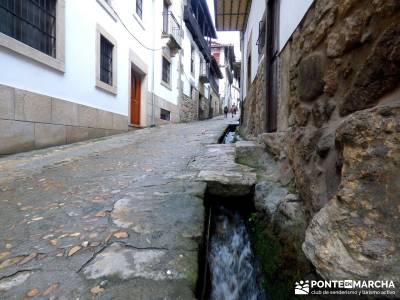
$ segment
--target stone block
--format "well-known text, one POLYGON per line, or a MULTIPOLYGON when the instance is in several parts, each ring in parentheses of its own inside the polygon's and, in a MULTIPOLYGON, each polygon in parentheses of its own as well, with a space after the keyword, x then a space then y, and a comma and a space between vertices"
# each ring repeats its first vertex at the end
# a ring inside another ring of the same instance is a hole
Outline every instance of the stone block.
POLYGON ((66 126, 66 143, 73 143, 83 141, 89 139, 89 128, 85 127, 66 126))
POLYGON ((323 93, 324 85, 324 60, 321 54, 312 54, 302 60, 299 66, 298 87, 298 92, 300 100, 306 102, 315 100, 317 97, 323 93))
POLYGON ((7 119, 14 119, 14 89, 10 87, 2 85, 0 85, 0 118, 7 119))
POLYGON ((95 128, 97 127, 98 119, 98 110, 94 108, 83 105, 79 105, 78 108, 78 118, 79 126, 95 128))
POLYGON ((52 123, 56 124, 69 125, 78 126, 79 122, 78 117, 78 104, 67 101, 52 98, 52 123))
POLYGON ((26 91, 15 89, 15 120, 27 121, 47 123, 51 123, 51 98, 47 96, 26 91))
POLYGON ((263 165, 263 160, 265 153, 263 147, 256 143, 252 141, 238 141, 235 145, 235 162, 249 166, 257 168, 263 165))
POLYGON ((104 129, 112 129, 113 127, 113 113, 111 112, 106 111, 102 110, 98 110, 98 123, 96 127, 104 129))
POLYGON ((30 150, 34 148, 34 124, 27 122, 22 122, 10 120, 0 120, 0 155, 12 154, 15 153, 30 150))
POLYGON ((128 118, 129 117, 118 114, 113 114, 113 129, 116 130, 128 130, 128 118))
POLYGON ((41 148, 60 145, 66 144, 66 140, 67 133, 66 126, 62 125, 47 124, 43 124, 37 123, 35 126, 35 148, 41 148))
POLYGON ((207 182, 208 186, 208 192, 213 196, 228 197, 237 196, 237 197, 250 195, 256 182, 256 174, 251 172, 220 170, 222 171, 201 171, 198 176, 199 180, 202 181, 207 182))

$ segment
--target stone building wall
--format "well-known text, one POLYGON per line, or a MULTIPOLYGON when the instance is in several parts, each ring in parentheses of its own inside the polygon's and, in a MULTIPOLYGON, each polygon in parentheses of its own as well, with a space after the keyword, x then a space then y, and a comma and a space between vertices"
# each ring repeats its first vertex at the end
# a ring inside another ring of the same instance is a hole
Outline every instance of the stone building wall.
MULTIPOLYGON (((400 0, 316 0, 280 55, 281 65, 281 77, 278 122, 279 133, 269 134, 263 139, 269 149, 275 149, 281 158, 287 157, 292 170, 295 185, 303 202, 307 227, 303 251, 316 268, 319 274, 328 279, 400 279, 400 210, 400 117, 400 0)), ((257 109, 261 104, 253 99, 257 90, 257 81, 255 81, 246 100, 243 132, 254 135, 262 125, 257 109)))
POLYGON ((193 121, 198 119, 198 100, 195 98, 189 97, 183 94, 181 98, 180 105, 180 112, 179 110, 180 116, 180 121, 183 122, 188 122, 193 121))
POLYGON ((128 117, 110 112, 35 93, 3 85, 0 85, 0 155, 4 155, 53 146, 77 142, 93 138, 97 138, 123 132, 128 130, 128 117))
POLYGON ((260 62, 258 70, 256 76, 251 85, 248 92, 246 97, 243 102, 241 120, 242 123, 240 129, 242 135, 249 138, 265 132, 266 125, 265 121, 266 113, 264 97, 264 90, 266 85, 265 80, 265 61, 263 58, 260 62))
MULTIPOLYGON (((175 123, 179 122, 179 117, 178 106, 156 95, 154 97, 154 122, 156 126, 171 123, 169 122, 175 123), (168 121, 161 119, 161 108, 170 112, 170 120, 168 121)), ((147 105, 147 124, 152 124, 153 122, 152 101, 152 94, 149 92, 147 95, 147 100, 148 98, 147 105)))
POLYGON ((200 94, 199 101, 199 112, 198 119, 200 120, 204 120, 209 118, 210 116, 210 100, 205 97, 201 95, 200 94))

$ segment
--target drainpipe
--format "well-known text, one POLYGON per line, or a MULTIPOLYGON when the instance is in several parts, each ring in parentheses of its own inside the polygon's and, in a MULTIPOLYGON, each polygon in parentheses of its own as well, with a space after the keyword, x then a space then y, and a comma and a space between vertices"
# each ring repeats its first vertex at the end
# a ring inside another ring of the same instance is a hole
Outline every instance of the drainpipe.
MULTIPOLYGON (((155 40, 155 34, 153 34, 153 44, 152 49, 153 47, 152 54, 152 123, 151 127, 154 127, 155 125, 155 96, 154 92, 155 82, 155 40)), ((156 15, 155 6, 155 0, 153 0, 153 31, 155 31, 155 19, 156 15)))

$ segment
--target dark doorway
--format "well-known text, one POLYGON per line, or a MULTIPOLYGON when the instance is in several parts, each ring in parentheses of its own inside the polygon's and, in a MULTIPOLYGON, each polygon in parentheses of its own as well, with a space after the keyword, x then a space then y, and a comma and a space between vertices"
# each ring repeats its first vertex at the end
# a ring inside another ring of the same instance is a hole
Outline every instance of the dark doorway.
POLYGON ((267 132, 273 132, 277 131, 278 96, 278 87, 279 65, 278 57, 279 51, 279 16, 280 0, 268 0, 267 5, 267 11, 266 22, 267 26, 266 31, 266 80, 267 84, 266 97, 266 110, 267 116, 266 128, 267 132))

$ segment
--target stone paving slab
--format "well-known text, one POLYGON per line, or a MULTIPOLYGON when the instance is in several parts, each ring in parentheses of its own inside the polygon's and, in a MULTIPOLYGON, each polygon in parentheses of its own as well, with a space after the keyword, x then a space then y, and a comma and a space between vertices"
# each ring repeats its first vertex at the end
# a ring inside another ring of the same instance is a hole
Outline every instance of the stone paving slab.
POLYGON ((199 171, 188 166, 207 151, 207 145, 216 143, 230 121, 218 119, 185 124, 170 125, 137 131, 97 140, 4 157, 0 159, 0 299, 21 299, 25 297, 39 299, 189 299, 196 297, 194 293, 197 276, 199 245, 202 239, 204 220, 203 196, 206 188, 206 183, 196 180, 199 171))

